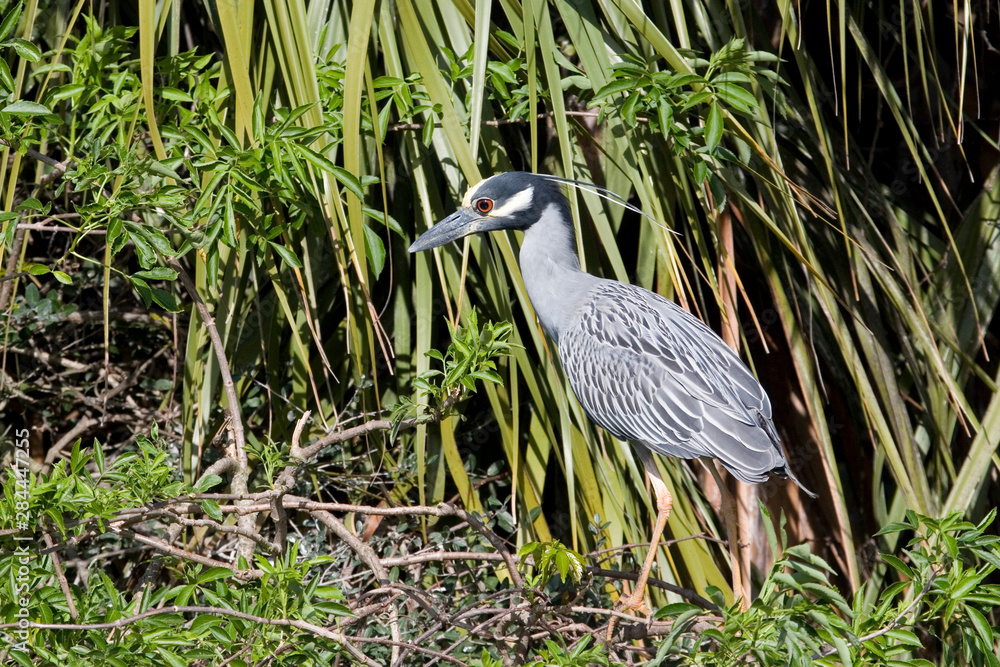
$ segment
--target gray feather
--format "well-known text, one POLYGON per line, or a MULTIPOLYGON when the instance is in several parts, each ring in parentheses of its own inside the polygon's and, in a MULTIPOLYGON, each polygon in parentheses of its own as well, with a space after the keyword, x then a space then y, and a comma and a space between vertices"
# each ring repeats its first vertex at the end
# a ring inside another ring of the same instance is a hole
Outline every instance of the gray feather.
POLYGON ((636 286, 600 279, 560 331, 559 357, 570 384, 590 418, 618 438, 638 442, 663 455, 684 458, 707 456, 719 459, 737 478, 750 483, 763 482, 770 471, 785 473, 787 465, 771 421, 771 406, 764 390, 736 354, 707 326, 665 298, 636 286))

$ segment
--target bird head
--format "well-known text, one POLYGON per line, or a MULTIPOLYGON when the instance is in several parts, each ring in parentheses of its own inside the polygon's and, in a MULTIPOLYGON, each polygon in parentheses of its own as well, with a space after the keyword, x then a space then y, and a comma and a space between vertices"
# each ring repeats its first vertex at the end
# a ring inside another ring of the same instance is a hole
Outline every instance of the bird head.
POLYGON ((546 176, 523 172, 506 172, 488 178, 469 188, 464 197, 461 208, 432 227, 415 241, 409 248, 409 252, 413 253, 437 247, 475 233, 482 233, 507 229, 525 230, 537 221, 544 211, 552 204, 566 208, 566 200, 556 183, 546 176))

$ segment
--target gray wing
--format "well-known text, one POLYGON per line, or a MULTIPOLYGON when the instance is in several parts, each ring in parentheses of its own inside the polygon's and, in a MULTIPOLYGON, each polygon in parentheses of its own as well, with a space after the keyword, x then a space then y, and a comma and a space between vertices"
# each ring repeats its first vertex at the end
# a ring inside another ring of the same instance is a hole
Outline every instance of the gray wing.
POLYGON ((639 287, 613 281, 601 281, 559 336, 559 357, 571 385, 590 419, 620 439, 640 442, 662 455, 684 458, 707 456, 719 459, 737 478, 750 483, 763 482, 770 471, 784 473, 788 468, 771 421, 771 406, 766 393, 741 360, 711 329, 669 300, 639 287))

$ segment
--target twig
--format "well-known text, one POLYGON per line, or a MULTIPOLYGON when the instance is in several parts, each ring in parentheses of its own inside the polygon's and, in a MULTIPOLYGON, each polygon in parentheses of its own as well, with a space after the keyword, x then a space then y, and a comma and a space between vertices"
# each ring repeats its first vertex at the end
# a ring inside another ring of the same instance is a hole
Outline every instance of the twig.
MULTIPOLYGON (((51 561, 68 607, 69 614, 74 621, 78 618, 78 613, 62 564, 57 552, 53 551, 50 555, 51 561)), ((53 542, 51 537, 48 532, 43 532, 43 539, 48 547, 53 547, 53 542)))
MULTIPOLYGON (((646 583, 677 594, 706 610, 713 611, 718 611, 718 607, 713 603, 698 594, 693 590, 681 587, 650 577, 646 583)), ((598 576, 633 581, 638 581, 638 572, 626 572, 604 569, 591 566, 585 566, 586 571, 593 576, 598 576)))
MULTIPOLYGON (((938 571, 932 571, 930 576, 921 590, 909 604, 885 627, 879 630, 857 638, 859 644, 876 638, 890 632, 900 625, 901 623, 921 601, 930 590, 933 583, 938 575, 938 571)), ((837 649, 832 646, 828 646, 818 655, 812 659, 820 659, 836 653, 837 649)))
POLYGON ((372 637, 346 636, 350 639, 359 643, 374 643, 391 646, 395 648, 403 647, 411 650, 429 655, 434 656, 436 660, 445 660, 458 665, 465 665, 468 663, 437 651, 420 646, 414 643, 406 642, 399 642, 382 638, 372 637))
POLYGON ((503 559, 508 568, 512 581, 516 587, 522 588, 524 584, 513 557, 501 538, 484 524, 475 516, 463 509, 444 503, 434 506, 394 507, 374 507, 333 503, 321 503, 297 497, 289 496, 285 500, 286 507, 296 507, 312 512, 351 512, 363 514, 386 515, 421 515, 442 517, 453 516, 467 522, 490 542, 503 559))
POLYGON ((64 448, 74 441, 91 427, 99 423, 97 419, 88 417, 84 417, 79 421, 61 438, 52 446, 46 454, 45 461, 46 469, 50 468, 58 457, 64 448))
MULTIPOLYGON (((57 160, 39 152, 35 149, 30 147, 24 147, 25 153, 28 157, 44 163, 56 169, 62 168, 65 172, 65 165, 57 160)), ((15 148, 15 144, 6 139, 0 138, 0 144, 8 147, 15 148)))
POLYGON ((390 593, 389 597, 384 600, 364 606, 352 607, 355 618, 351 619, 345 619, 345 625, 359 622, 367 616, 378 612, 384 609, 398 598, 405 594, 400 591, 386 588, 380 588, 373 591, 369 591, 361 596, 362 600, 373 593, 390 593))
MULTIPOLYGON (((227 402, 226 408, 230 418, 229 426, 232 437, 231 447, 227 448, 227 454, 236 461, 237 466, 230 483, 234 492, 238 494, 248 493, 249 473, 249 463, 246 451, 244 430, 239 401, 226 356, 225 347, 217 329, 215 321, 190 277, 176 258, 169 258, 168 263, 176 272, 192 299, 206 328, 214 350, 227 402)), ((256 517, 252 514, 240 515, 239 525, 247 533, 256 532, 256 517)), ((240 537, 239 553, 251 562, 253 554, 253 541, 245 537, 240 537)))
MULTIPOLYGON (((531 606, 526 602, 507 609, 499 610, 494 617, 487 620, 470 629, 467 636, 463 636, 451 645, 445 652, 451 652, 467 640, 469 636, 475 636, 485 628, 495 623, 501 618, 512 615, 531 606)), ((498 637, 494 637, 502 651, 506 649, 505 643, 506 637, 498 637)), ((425 663, 425 667, 432 667, 437 661, 437 659, 425 663)))
MULTIPOLYGON (((720 539, 706 533, 699 533, 699 534, 670 539, 661 539, 659 543, 661 547, 668 547, 675 544, 689 540, 698 539, 716 543, 722 545, 726 545, 728 540, 720 539)), ((607 548, 591 551, 587 555, 595 558, 600 555, 609 553, 620 552, 635 548, 649 548, 649 542, 643 543, 629 543, 607 548)), ((603 561, 608 559, 599 559, 603 561)))
MULTIPOLYGON (((388 573, 382 565, 377 555, 371 547, 357 538, 344 524, 341 520, 330 513, 325 511, 316 511, 311 513, 352 548, 359 557, 374 573, 380 585, 385 585, 389 583, 388 573)), ((390 621, 390 632, 394 642, 402 643, 402 639, 398 619, 398 611, 395 605, 390 605, 389 611, 390 621)), ((391 652, 391 662, 395 665, 399 652, 399 647, 394 645, 391 652)))
MULTIPOLYGON (((305 460, 310 458, 329 445, 354 439, 379 430, 390 430, 393 425, 390 420, 376 419, 342 431, 334 432, 320 438, 304 448, 292 447, 292 457, 305 460)), ((413 417, 402 420, 399 428, 412 428, 422 424, 434 421, 439 421, 443 415, 460 400, 462 394, 455 392, 448 396, 432 414, 419 417, 413 417)))
POLYGON ((24 271, 14 272, 0 277, 0 283, 17 279, 24 276, 31 275, 30 272, 24 271))
POLYGON ((266 539, 254 531, 248 533, 239 526, 221 524, 215 520, 197 519, 190 519, 168 510, 155 510, 143 515, 140 520, 144 521, 158 517, 190 527, 210 527, 222 533, 232 534, 250 539, 267 551, 273 551, 273 545, 266 539))
POLYGON ((200 563, 207 566, 231 569, 237 577, 246 580, 259 578, 265 573, 261 570, 257 569, 237 570, 231 564, 184 550, 157 539, 146 536, 131 530, 112 527, 112 531, 121 534, 134 540, 152 547, 162 552, 175 557, 200 563))
POLYGON ((412 565, 419 563, 449 561, 459 560, 504 561, 504 557, 500 553, 457 551, 432 551, 405 556, 386 558, 382 558, 381 562, 384 567, 392 567, 412 565))
MULTIPOLYGON (((275 523, 275 536, 273 541, 274 547, 279 554, 284 554, 286 544, 288 520, 284 504, 284 493, 293 487, 298 466, 288 465, 282 472, 277 481, 275 490, 279 493, 273 496, 271 503, 272 516, 275 523)), ((291 440, 291 452, 299 451, 299 442, 303 430, 312 412, 307 409, 297 422, 291 440)))

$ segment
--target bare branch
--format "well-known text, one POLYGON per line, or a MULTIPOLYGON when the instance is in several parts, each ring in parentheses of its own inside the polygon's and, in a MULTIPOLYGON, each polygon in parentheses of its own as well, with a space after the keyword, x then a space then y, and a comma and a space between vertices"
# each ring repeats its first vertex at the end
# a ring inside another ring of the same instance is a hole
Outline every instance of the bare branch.
MULTIPOLYGON (((322 511, 317 511, 312 514, 352 548, 359 557, 372 571, 381 585, 389 584, 389 580, 387 572, 372 548, 360 540, 345 526, 341 520, 328 512, 322 511)), ((398 611, 393 604, 389 609, 390 619, 390 631, 394 642, 402 643, 398 620, 398 611)), ((392 663, 395 664, 398 658, 399 648, 396 644, 392 646, 392 663)))
MULTIPOLYGON (((212 316, 190 277, 176 258, 169 258, 168 262, 178 275, 193 301, 206 328, 213 347, 224 389, 229 417, 229 431, 233 437, 226 453, 236 461, 237 467, 232 476, 231 487, 236 494, 248 494, 249 472, 249 464, 245 444, 244 427, 240 410, 240 405, 225 352, 225 348, 212 316)), ((240 528, 248 534, 256 531, 256 523, 254 514, 240 515, 239 522, 240 528)), ((240 554, 250 561, 253 554, 253 541, 246 537, 240 537, 240 554)))
MULTIPOLYGON (((57 552, 53 551, 50 556, 58 580, 66 602, 69 613, 72 619, 76 620, 78 617, 78 613, 69 584, 67 580, 61 560, 57 552)), ((53 542, 51 537, 48 532, 43 532, 43 539, 48 547, 53 547, 53 542)))

